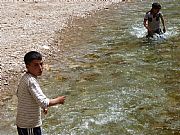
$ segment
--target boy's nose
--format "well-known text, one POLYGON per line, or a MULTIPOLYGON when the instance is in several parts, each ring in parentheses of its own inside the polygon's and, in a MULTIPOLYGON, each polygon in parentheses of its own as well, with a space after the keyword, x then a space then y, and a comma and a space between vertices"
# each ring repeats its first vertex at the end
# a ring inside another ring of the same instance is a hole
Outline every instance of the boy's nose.
POLYGON ((43 66, 41 64, 40 69, 43 70, 43 66))
POLYGON ((43 68, 43 67, 40 63, 39 65, 39 68, 42 72, 43 68))

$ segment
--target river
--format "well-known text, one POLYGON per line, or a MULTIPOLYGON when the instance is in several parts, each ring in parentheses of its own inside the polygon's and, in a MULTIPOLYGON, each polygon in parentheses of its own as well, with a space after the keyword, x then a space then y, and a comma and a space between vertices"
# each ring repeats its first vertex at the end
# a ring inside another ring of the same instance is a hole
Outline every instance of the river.
MULTIPOLYGON (((63 43, 65 47, 65 51, 60 51, 61 55, 57 55, 56 59, 49 65, 49 69, 40 80, 42 88, 45 93, 49 97, 54 97, 57 95, 67 95, 66 104, 49 108, 48 115, 43 116, 43 133, 49 135, 180 135, 180 45, 180 37, 179 33, 180 25, 180 5, 179 0, 167 0, 161 1, 162 7, 162 11, 166 21, 167 31, 163 36, 150 39, 145 39, 146 31, 143 25, 143 19, 144 15, 151 7, 151 1, 139 1, 128 3, 122 3, 106 9, 86 18, 79 18, 70 23, 70 28, 65 30, 58 35, 57 42, 63 38, 63 43)), ((0 113, 5 115, 0 124, 0 134, 5 135, 16 134, 15 120, 16 106, 14 99, 8 102, 6 107, 0 113)))

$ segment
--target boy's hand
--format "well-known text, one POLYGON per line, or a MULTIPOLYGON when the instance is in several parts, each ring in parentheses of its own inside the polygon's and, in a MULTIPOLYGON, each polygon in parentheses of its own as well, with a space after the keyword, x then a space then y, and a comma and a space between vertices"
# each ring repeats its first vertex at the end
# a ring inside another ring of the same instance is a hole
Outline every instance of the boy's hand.
POLYGON ((47 108, 44 108, 43 111, 45 115, 47 114, 48 110, 47 108))
POLYGON ((59 96, 58 99, 59 100, 59 104, 64 104, 65 100, 65 96, 59 96))
POLYGON ((165 33, 166 32, 166 28, 164 26, 163 28, 163 32, 165 33))
POLYGON ((49 106, 53 106, 59 104, 64 104, 65 100, 66 97, 64 96, 59 96, 53 99, 50 99, 49 102, 49 106))

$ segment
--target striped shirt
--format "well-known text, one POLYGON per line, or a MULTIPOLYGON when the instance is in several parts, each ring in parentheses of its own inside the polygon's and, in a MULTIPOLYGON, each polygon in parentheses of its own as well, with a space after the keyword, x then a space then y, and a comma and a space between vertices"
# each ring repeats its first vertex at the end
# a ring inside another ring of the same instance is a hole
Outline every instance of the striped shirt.
POLYGON ((41 114, 41 108, 47 108, 47 107, 49 104, 49 100, 43 93, 40 87, 36 77, 28 73, 25 73, 22 77, 18 86, 17 93, 18 101, 17 112, 16 123, 18 127, 23 128, 32 128, 37 127, 42 125, 41 114))

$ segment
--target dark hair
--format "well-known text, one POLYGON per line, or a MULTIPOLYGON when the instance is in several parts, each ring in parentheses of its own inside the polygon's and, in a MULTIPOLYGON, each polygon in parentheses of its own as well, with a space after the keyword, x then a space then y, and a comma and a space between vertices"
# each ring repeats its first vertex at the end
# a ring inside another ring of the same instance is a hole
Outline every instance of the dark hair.
POLYGON ((24 61, 26 65, 30 63, 34 60, 42 60, 42 56, 39 52, 33 51, 29 51, 31 52, 26 53, 24 57, 24 61))
POLYGON ((152 8, 157 9, 161 9, 161 5, 158 3, 153 3, 152 6, 152 8))

